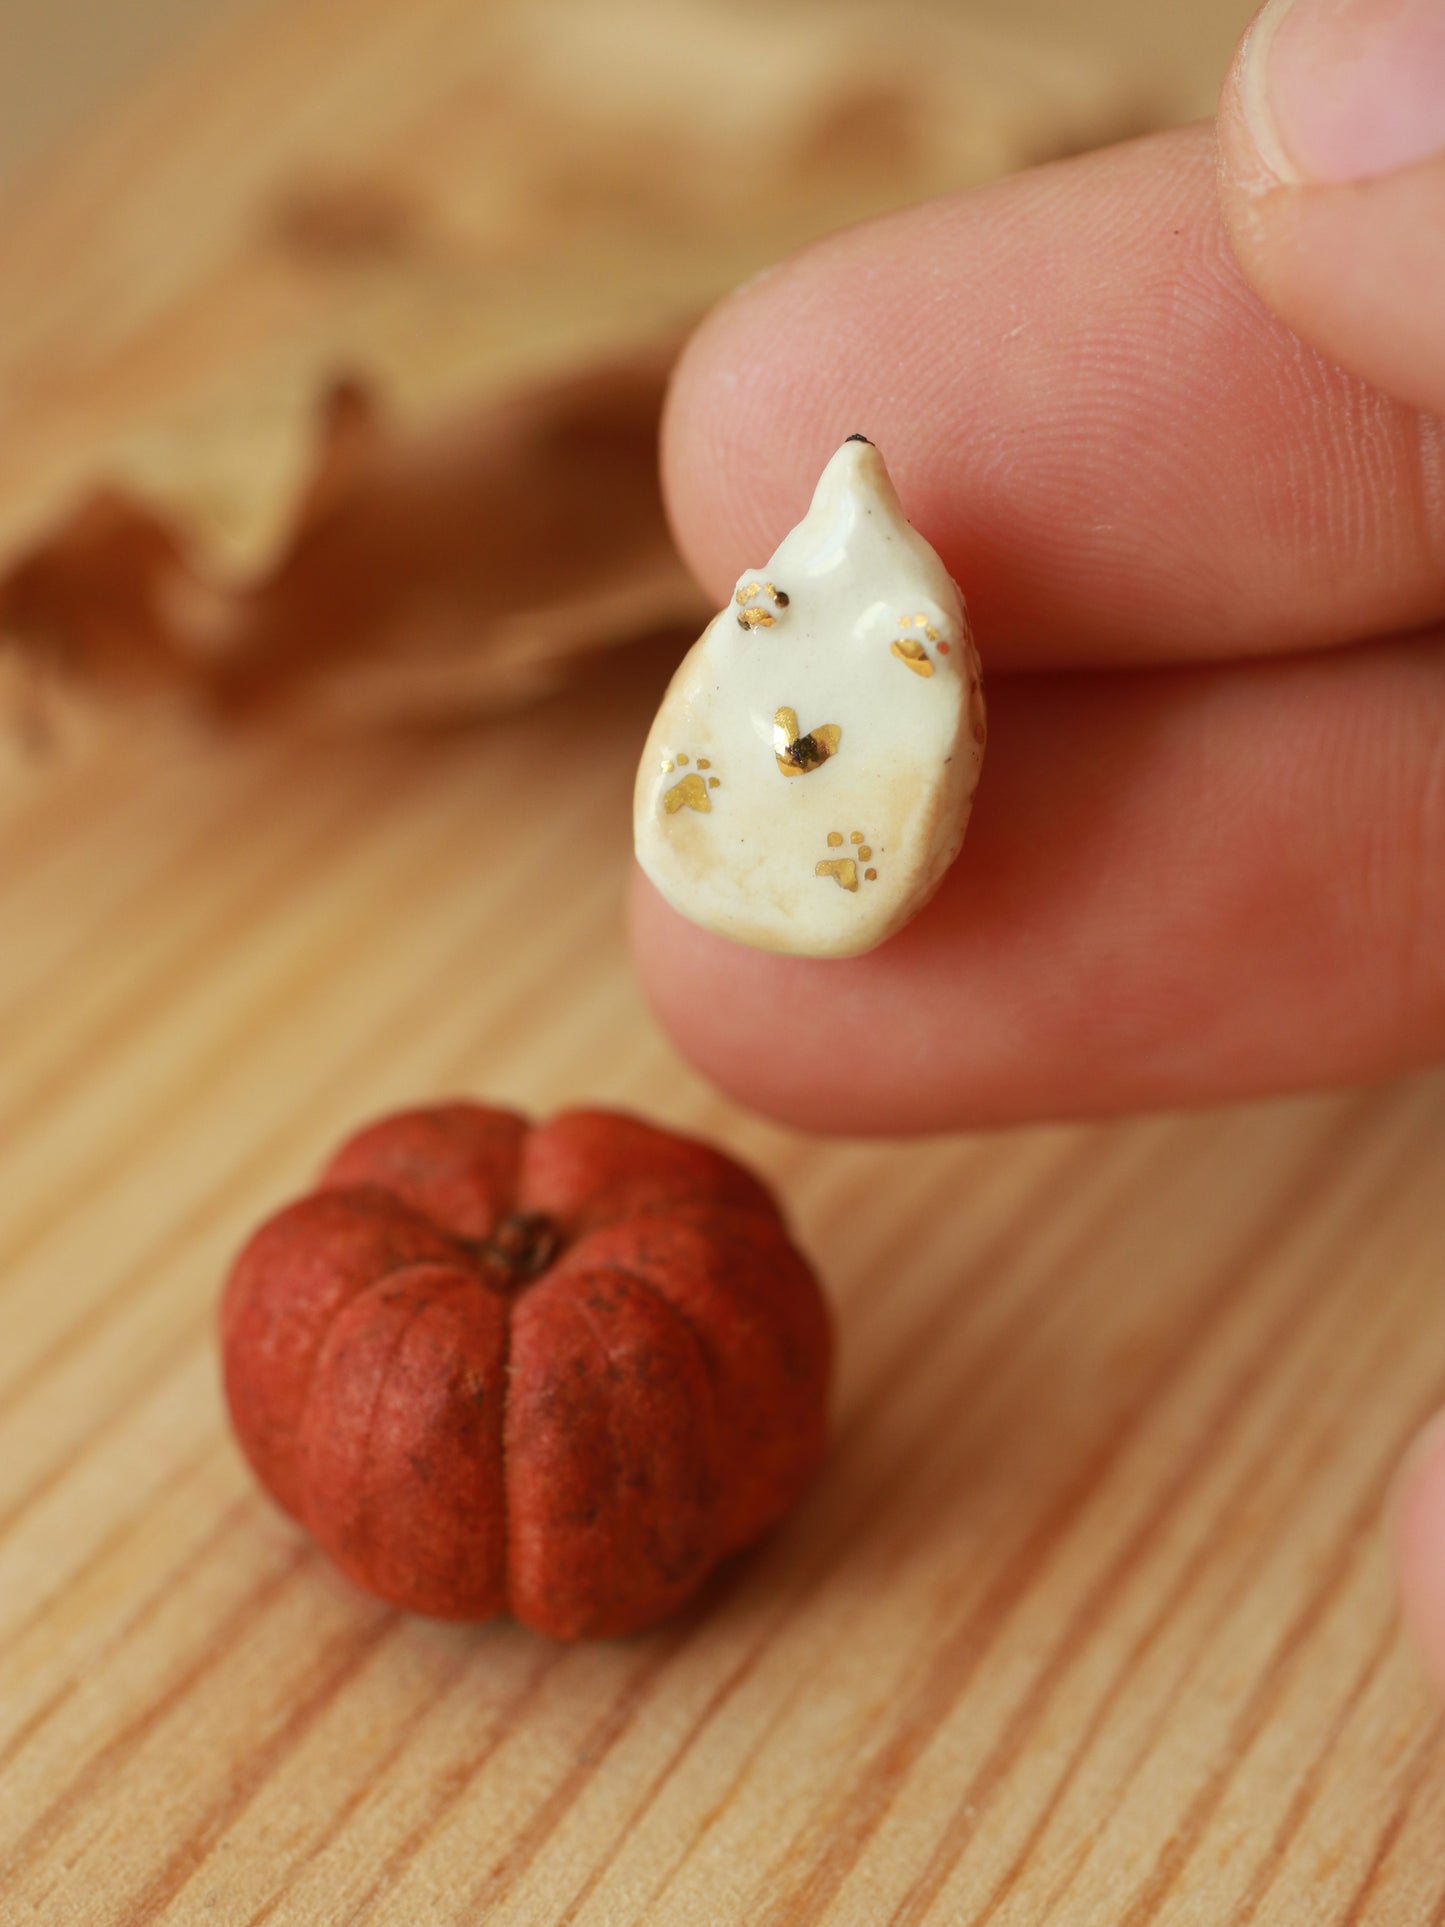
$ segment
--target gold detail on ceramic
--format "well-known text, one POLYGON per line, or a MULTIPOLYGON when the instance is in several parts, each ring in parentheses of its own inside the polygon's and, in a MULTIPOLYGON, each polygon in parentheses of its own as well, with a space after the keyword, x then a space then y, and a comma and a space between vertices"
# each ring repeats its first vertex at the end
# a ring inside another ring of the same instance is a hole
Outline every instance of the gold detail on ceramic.
POLYGON ((790 777, 811 773, 838 752, 842 730, 836 724, 823 724, 806 733, 799 733, 796 711, 788 707, 781 707, 774 713, 773 744, 776 761, 781 772, 790 777))
MULTIPOLYGON (((860 879, 859 865, 872 857, 873 851, 864 840, 865 833, 860 830, 853 830, 848 839, 853 847, 853 853, 843 857, 819 859, 815 865, 815 875, 819 877, 831 877, 839 887, 856 894, 860 879)), ((833 831, 826 836, 830 848, 839 848, 844 840, 841 832, 833 831)), ((876 881, 879 873, 875 867, 870 867, 862 872, 863 880, 876 881)))
POLYGON ((711 760, 702 756, 697 759, 697 768, 701 770, 708 770, 711 766, 711 760))
POLYGON ((688 774, 666 791, 663 796, 664 806, 668 814, 675 814, 684 807, 702 813, 710 813, 711 806, 706 779, 694 772, 688 774))
POLYGON ((892 655, 903 663, 911 671, 924 679, 934 675, 934 664, 927 654, 922 643, 912 636, 893 640, 890 647, 892 655))
POLYGON ((670 773, 674 770, 675 766, 673 759, 669 758, 663 758, 661 762, 661 769, 664 774, 670 773))
POLYGON ((739 587, 734 597, 739 609, 737 621, 744 630, 775 626, 776 618, 771 612, 759 605, 758 598, 765 595, 778 610, 787 607, 790 602, 789 594, 778 589, 769 581, 753 581, 739 587))
POLYGON ((910 616, 903 616, 898 619, 898 626, 902 628, 915 627, 922 629, 928 640, 935 642, 940 640, 938 632, 925 615, 920 613, 910 616))

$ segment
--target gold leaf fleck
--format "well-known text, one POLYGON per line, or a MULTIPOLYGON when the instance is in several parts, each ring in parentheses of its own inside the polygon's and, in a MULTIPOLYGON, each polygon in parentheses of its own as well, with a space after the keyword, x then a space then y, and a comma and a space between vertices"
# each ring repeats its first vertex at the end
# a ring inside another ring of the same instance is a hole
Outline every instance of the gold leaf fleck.
POLYGON ((926 679, 934 674, 934 664, 927 655, 922 643, 914 637, 896 639, 891 645, 891 653, 915 674, 926 679))
POLYGON ((684 807, 703 813, 709 813, 711 808, 707 785, 704 779, 695 773, 691 773, 664 793, 663 801, 667 814, 675 814, 684 807))
POLYGON ((796 713, 791 707, 779 707, 774 716, 773 746, 778 767, 786 777, 811 773, 837 752, 841 739, 841 728, 834 724, 823 724, 804 734, 799 733, 796 713))

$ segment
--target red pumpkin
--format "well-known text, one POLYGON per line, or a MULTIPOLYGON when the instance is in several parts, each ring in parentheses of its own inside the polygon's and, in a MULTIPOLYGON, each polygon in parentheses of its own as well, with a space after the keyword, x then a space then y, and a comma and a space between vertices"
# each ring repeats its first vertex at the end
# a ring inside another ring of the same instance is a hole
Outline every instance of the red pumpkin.
POLYGON ((222 1315, 225 1386, 235 1430, 260 1480, 353 1580, 399 1607, 445 1618, 481 1620, 504 1611, 554 1638, 627 1634, 656 1622, 689 1597, 720 1558, 755 1538, 791 1507, 817 1467, 824 1445, 831 1334, 819 1289, 761 1184, 720 1153, 618 1114, 575 1110, 536 1127, 507 1112, 462 1102, 388 1117, 347 1142, 313 1191, 262 1225, 242 1252, 227 1284, 222 1315))

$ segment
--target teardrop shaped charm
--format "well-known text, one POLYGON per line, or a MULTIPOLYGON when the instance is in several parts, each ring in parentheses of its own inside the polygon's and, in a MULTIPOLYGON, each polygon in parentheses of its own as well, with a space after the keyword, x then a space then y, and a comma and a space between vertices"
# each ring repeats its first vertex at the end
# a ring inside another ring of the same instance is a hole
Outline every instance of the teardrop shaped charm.
POLYGON ((649 734, 635 788, 634 828, 637 859, 666 900, 690 921, 739 943, 800 956, 841 957, 867 952, 900 929, 932 895, 961 846, 983 758, 985 719, 980 667, 961 594, 933 550, 906 520, 880 454, 868 439, 854 435, 831 457, 808 510, 761 571, 747 573, 677 670, 649 734))

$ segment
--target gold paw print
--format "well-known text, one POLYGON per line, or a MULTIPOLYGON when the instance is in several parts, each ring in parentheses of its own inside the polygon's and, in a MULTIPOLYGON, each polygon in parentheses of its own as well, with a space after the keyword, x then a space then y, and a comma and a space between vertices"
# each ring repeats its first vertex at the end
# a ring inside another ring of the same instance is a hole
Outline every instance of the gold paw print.
MULTIPOLYGON (((863 880, 876 881, 879 873, 870 863, 874 851, 864 840, 864 832, 855 830, 850 833, 848 841, 855 848, 852 855, 818 860, 815 867, 815 876, 832 877, 840 887, 850 892, 856 892, 859 886, 859 863, 869 865, 863 872, 863 880)), ((828 847, 836 849, 843 847, 844 839, 839 831, 830 831, 827 837, 828 847)))
POLYGON ((838 751, 841 735, 841 728, 834 724, 824 724, 803 735, 799 733, 796 711, 783 706, 774 713, 773 746, 778 767, 783 774, 790 777, 811 773, 838 751))
POLYGON ((778 610, 789 606, 790 596, 784 591, 779 590, 770 582, 753 581, 742 586, 736 591, 735 600, 738 606, 737 622, 745 631, 761 627, 770 628, 776 624, 776 616, 758 602, 758 597, 766 595, 778 610))
MULTIPOLYGON (((918 636, 903 636, 891 643, 891 653, 912 672, 924 678, 934 675, 935 665, 918 636)), ((928 641, 935 643, 939 655, 948 655, 950 644, 942 638, 924 614, 899 617, 899 628, 921 628, 928 641)))
MULTIPOLYGON (((720 787, 719 777, 700 773, 711 770, 710 758, 698 757, 695 771, 691 769, 663 793, 664 808, 670 816, 685 808, 702 813, 710 813, 711 807, 710 790, 720 787)), ((662 764, 663 773, 670 773, 676 768, 686 768, 690 760, 688 753, 680 753, 674 758, 664 758, 662 764)))

